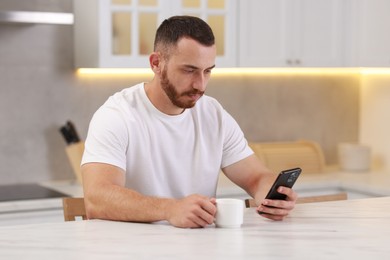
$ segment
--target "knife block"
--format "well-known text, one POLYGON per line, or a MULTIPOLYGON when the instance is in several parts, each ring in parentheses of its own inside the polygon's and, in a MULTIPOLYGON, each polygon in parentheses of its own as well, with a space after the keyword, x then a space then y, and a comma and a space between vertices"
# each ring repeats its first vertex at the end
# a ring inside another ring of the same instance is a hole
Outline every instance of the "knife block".
POLYGON ((82 178, 80 166, 81 166, 81 162, 84 150, 84 142, 79 142, 77 143, 71 144, 66 147, 66 153, 68 157, 70 163, 77 180, 81 185, 82 182, 82 178))

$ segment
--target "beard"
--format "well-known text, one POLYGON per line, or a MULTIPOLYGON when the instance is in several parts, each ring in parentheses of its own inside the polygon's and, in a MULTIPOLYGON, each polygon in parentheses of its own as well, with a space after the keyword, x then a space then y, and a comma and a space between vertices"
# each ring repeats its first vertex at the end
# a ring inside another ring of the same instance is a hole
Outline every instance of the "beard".
POLYGON ((191 99, 187 100, 186 101, 185 97, 189 97, 192 95, 198 95, 203 96, 204 92, 194 89, 180 93, 178 92, 176 87, 169 81, 167 73, 167 69, 166 68, 162 71, 161 80, 161 84, 162 88, 172 103, 174 105, 180 108, 187 109, 185 108, 190 108, 194 107, 198 99, 196 100, 191 99), (180 98, 184 97, 184 99, 180 98))

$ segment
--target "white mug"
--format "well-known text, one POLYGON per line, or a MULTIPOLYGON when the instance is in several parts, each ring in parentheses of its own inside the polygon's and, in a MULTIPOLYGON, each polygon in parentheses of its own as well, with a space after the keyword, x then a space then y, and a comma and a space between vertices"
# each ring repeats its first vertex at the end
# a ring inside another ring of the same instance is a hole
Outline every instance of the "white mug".
POLYGON ((221 228, 237 228, 241 226, 243 222, 244 208, 244 201, 239 199, 234 199, 224 198, 222 199, 217 199, 216 204, 217 210, 215 218, 215 223, 216 227, 221 228))

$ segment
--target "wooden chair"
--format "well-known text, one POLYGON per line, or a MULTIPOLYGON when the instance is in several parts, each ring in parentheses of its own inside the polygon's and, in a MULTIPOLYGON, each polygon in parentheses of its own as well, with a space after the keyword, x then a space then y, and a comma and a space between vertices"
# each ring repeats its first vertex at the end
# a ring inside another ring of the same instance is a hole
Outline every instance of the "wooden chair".
MULTIPOLYGON (((335 201, 340 200, 344 200, 348 199, 348 196, 346 192, 342 192, 340 193, 325 195, 312 196, 299 198, 298 198, 296 203, 298 204, 309 203, 318 202, 335 201)), ((245 202, 245 204, 247 208, 252 207, 257 207, 257 206, 254 199, 246 199, 245 202)))
POLYGON ((74 198, 66 197, 62 199, 63 204, 64 220, 67 221, 75 221, 77 216, 78 217, 82 217, 83 221, 87 219, 85 207, 84 202, 84 198, 74 198))
POLYGON ((311 173, 320 173, 324 171, 325 163, 323 152, 319 144, 315 142, 306 140, 299 140, 301 141, 283 142, 267 142, 269 143, 253 142, 249 143, 249 145, 260 160, 264 163, 267 168, 276 173, 284 170, 298 167, 302 169, 302 173, 306 174, 311 173))

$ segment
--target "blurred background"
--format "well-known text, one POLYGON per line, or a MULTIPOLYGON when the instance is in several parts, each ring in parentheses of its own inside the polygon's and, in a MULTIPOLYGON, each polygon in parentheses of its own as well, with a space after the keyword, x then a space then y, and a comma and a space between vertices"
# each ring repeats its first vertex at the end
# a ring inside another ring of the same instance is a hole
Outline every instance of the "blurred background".
POLYGON ((74 123, 81 139, 86 139, 89 122, 94 112, 113 93, 141 82, 148 81, 154 76, 145 64, 150 47, 140 48, 138 57, 132 57, 134 48, 120 48, 130 36, 132 41, 146 39, 150 41, 150 35, 144 35, 148 29, 141 26, 136 27, 143 34, 129 34, 119 26, 127 21, 129 27, 136 13, 141 25, 146 23, 140 14, 144 10, 152 27, 151 34, 163 18, 175 13, 188 13, 206 17, 213 24, 220 50, 217 68, 228 67, 231 71, 215 70, 206 93, 218 99, 225 108, 238 122, 250 142, 294 141, 300 139, 308 139, 319 143, 323 150, 327 164, 338 164, 337 147, 340 142, 354 142, 368 144, 371 148, 376 167, 388 170, 390 155, 389 141, 390 75, 386 68, 390 67, 390 19, 388 15, 390 4, 381 0, 369 1, 240 1, 236 0, 214 1, 179 1, 183 7, 179 12, 172 6, 164 6, 158 1, 138 1, 146 6, 136 8, 131 1, 106 1, 106 6, 96 1, 46 0, 0 0, 0 8, 3 16, 0 25, 0 184, 10 184, 72 179, 74 175, 65 151, 66 144, 58 129, 69 119, 74 123), (70 24, 21 22, 11 21, 3 15, 13 11, 33 12, 49 12, 73 14, 76 4, 79 15, 70 24), (119 74, 96 70, 90 74, 79 71, 81 67, 99 68, 114 67, 130 68, 127 73, 119 74), (124 31, 124 42, 117 43, 113 31, 120 33, 124 31), (101 53, 107 40, 112 40, 111 47, 101 53), (147 69, 135 74, 131 71, 133 67, 147 69), (197 2, 211 4, 197 9, 197 2), (290 9, 296 11, 298 17, 291 17, 290 9), (333 62, 328 62, 319 58, 336 58, 333 62), (99 16, 99 11, 106 11, 106 18, 99 16), (300 26, 311 19, 318 22, 300 26), (115 61, 115 55, 120 56, 125 61, 115 61), (293 29, 286 28, 286 24, 295 24, 293 29), (316 14, 325 12, 324 17, 317 18, 316 14))

